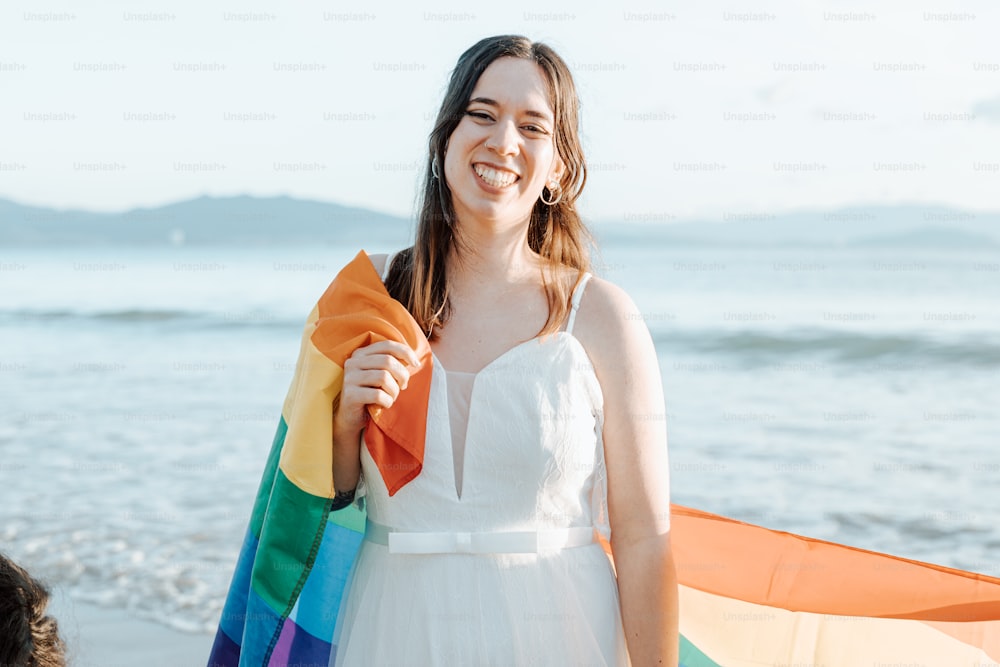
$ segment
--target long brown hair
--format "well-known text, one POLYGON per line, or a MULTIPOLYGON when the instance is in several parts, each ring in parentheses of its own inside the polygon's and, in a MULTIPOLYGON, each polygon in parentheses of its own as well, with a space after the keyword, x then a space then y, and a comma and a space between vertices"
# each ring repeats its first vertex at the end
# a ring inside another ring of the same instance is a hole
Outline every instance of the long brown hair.
MULTIPOLYGON (((495 60, 504 56, 529 60, 539 65, 547 82, 555 121, 554 135, 555 149, 566 167, 559 183, 561 196, 557 204, 550 206, 539 200, 532 209, 527 235, 528 246, 544 259, 543 284, 549 305, 549 315, 538 336, 557 331, 568 314, 570 288, 560 279, 559 270, 563 267, 578 269, 580 276, 589 269, 589 246, 592 240, 575 207, 586 181, 586 168, 578 130, 578 98, 572 76, 565 62, 548 46, 517 35, 503 35, 482 39, 461 55, 453 72, 430 137, 414 246, 399 253, 394 260, 386 284, 389 294, 405 305, 431 340, 436 336, 435 330, 446 322, 450 314, 446 269, 449 250, 457 241, 455 230, 456 217, 450 190, 445 182, 443 168, 448 140, 463 117, 475 86, 484 70, 495 60), (433 176, 435 160, 440 177, 433 176)), ((556 196, 546 188, 542 196, 551 201, 556 196)))

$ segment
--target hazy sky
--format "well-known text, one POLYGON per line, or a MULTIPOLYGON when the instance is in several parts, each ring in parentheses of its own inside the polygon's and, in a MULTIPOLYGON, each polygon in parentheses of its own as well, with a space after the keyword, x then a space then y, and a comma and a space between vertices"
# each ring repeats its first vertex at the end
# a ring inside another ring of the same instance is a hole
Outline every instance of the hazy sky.
POLYGON ((429 129, 450 71, 461 52, 484 35, 516 32, 553 45, 574 70, 582 102, 582 130, 591 173, 581 207, 589 219, 671 220, 699 216, 717 217, 878 202, 934 202, 981 210, 1000 208, 1000 15, 993 2, 707 2, 548 4, 297 2, 46 2, 7 0, 0 7, 0 197, 36 205, 113 210, 166 203, 203 194, 287 195, 362 206, 403 215, 411 214, 429 129))

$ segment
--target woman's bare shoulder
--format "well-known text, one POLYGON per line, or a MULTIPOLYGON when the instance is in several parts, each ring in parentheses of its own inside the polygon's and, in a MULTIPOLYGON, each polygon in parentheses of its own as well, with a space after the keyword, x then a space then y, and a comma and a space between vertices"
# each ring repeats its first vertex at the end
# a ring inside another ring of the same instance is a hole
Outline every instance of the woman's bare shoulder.
POLYGON ((645 327, 643 319, 630 295, 618 285, 598 276, 592 276, 585 287, 580 300, 575 329, 582 334, 602 338, 622 333, 623 328, 629 328, 632 322, 638 321, 645 327))
POLYGON ((640 363, 649 363, 652 350, 651 337, 642 314, 629 294, 615 283, 593 275, 586 286, 581 299, 573 331, 592 360, 599 375, 606 374, 615 369, 627 370, 630 365, 640 363))

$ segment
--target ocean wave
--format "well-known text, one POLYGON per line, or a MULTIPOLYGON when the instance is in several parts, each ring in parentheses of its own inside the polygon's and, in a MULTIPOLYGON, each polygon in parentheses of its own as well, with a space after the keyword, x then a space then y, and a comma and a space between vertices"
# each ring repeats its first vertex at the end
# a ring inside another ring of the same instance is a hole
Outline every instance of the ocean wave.
POLYGON ((976 513, 943 510, 925 512, 917 516, 908 516, 900 512, 891 513, 861 512, 856 513, 834 512, 826 513, 826 517, 834 522, 838 529, 853 538, 864 536, 872 533, 889 531, 912 540, 918 540, 931 543, 957 539, 962 536, 977 535, 989 535, 992 531, 992 526, 985 524, 976 513))
MULTIPOLYGON (((771 330, 677 329, 652 327, 652 333, 657 349, 735 358, 744 364, 773 363, 781 358, 795 359, 812 358, 840 364, 863 364, 876 363, 889 369, 894 363, 904 370, 922 363, 972 365, 987 367, 1000 366, 1000 336, 975 333, 946 337, 923 331, 905 331, 866 332, 821 328, 796 328, 771 330)), ((76 310, 0 310, 0 326, 70 322, 89 323, 100 326, 139 326, 147 324, 170 325, 173 330, 188 330, 226 328, 278 328, 300 330, 304 323, 301 319, 264 310, 204 311, 162 308, 88 311, 76 310)))
POLYGON ((818 357, 831 362, 850 364, 878 362, 888 367, 897 364, 902 371, 920 364, 954 364, 984 366, 1000 366, 1000 339, 991 340, 980 334, 959 338, 943 339, 919 332, 896 332, 874 333, 825 329, 796 329, 780 331, 661 330, 653 332, 656 347, 696 353, 740 358, 747 362, 774 362, 776 358, 799 357, 818 357))
POLYGON ((304 322, 277 315, 271 312, 259 310, 250 310, 226 312, 167 309, 129 309, 94 311, 54 310, 23 310, 0 311, 0 324, 21 324, 71 321, 113 325, 123 325, 153 323, 188 324, 193 328, 238 327, 301 327, 304 322))

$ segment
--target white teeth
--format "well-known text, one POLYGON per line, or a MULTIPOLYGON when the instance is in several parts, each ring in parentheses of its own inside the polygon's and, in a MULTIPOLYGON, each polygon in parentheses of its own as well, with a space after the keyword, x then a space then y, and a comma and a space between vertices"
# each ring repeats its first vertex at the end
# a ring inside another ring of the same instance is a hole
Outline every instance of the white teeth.
POLYGON ((475 164, 474 169, 481 178, 490 185, 494 187, 505 187, 510 185, 518 178, 515 174, 508 172, 502 172, 480 164, 475 164))

